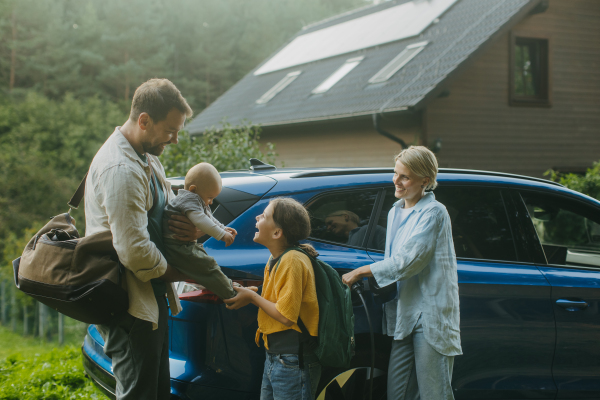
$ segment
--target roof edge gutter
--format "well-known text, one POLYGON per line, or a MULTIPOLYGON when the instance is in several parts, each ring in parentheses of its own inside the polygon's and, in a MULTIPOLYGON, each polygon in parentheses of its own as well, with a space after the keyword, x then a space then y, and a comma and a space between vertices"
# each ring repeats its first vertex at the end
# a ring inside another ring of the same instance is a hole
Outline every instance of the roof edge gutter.
POLYGON ((397 137, 382 129, 379 123, 381 116, 379 113, 373 113, 372 116, 374 129, 380 134, 385 137, 395 142, 400 144, 402 149, 406 149, 408 147, 404 141, 400 138, 397 137))

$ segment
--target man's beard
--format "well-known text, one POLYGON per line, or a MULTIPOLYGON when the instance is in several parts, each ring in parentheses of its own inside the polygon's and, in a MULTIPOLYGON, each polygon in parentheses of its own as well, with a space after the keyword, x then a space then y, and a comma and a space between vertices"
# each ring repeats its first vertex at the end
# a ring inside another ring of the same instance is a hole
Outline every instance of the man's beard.
POLYGON ((146 152, 155 156, 160 156, 163 152, 165 147, 162 146, 165 144, 161 144, 148 148, 144 148, 146 152))

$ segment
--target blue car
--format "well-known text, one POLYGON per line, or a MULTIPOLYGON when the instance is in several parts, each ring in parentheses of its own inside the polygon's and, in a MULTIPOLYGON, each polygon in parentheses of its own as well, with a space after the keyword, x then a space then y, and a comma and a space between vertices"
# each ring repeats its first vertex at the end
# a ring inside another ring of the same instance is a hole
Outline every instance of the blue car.
MULTIPOLYGON (((435 197, 446 206, 451 219, 458 267, 463 355, 455 358, 453 385, 456 399, 600 399, 600 202, 547 180, 493 172, 440 169, 435 197)), ((269 251, 253 242, 255 219, 275 196, 290 196, 305 204, 312 218, 312 232, 308 241, 320 254, 320 258, 342 273, 382 259, 388 211, 396 200, 392 181, 393 169, 279 169, 266 165, 255 165, 251 170, 222 173, 223 189, 214 205, 214 216, 239 232, 234 244, 226 249, 223 242, 205 238, 204 246, 230 278, 244 285, 260 285, 269 251)), ((265 351, 254 344, 257 308, 251 305, 235 311, 228 310, 216 296, 196 284, 178 283, 178 291, 184 311, 169 319, 171 387, 172 399, 259 399, 265 351)), ((356 354, 348 370, 324 370, 318 390, 320 399, 368 399, 371 356, 370 332, 366 311, 370 316, 375 337, 374 399, 386 399, 386 376, 391 340, 381 331, 382 305, 391 294, 377 294, 367 281, 364 294, 367 311, 358 298, 355 304, 356 354)), ((88 375, 105 393, 114 398, 115 381, 111 371, 111 360, 103 353, 103 341, 95 326, 90 326, 82 348, 84 365, 88 375)), ((183 185, 183 178, 171 179, 175 187, 183 185)))

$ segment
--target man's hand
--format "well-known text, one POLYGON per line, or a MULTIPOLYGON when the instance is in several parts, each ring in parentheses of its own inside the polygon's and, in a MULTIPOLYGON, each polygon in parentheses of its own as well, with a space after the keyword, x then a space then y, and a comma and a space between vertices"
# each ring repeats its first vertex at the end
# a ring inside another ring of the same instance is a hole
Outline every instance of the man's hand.
POLYGON ((168 221, 169 229, 176 234, 175 238, 181 241, 194 241, 205 234, 205 233, 195 227, 189 219, 184 215, 178 214, 174 214, 168 221))
POLYGON ((243 287, 233 287, 238 292, 236 296, 232 298, 223 300, 226 305, 227 309, 235 310, 243 307, 253 302, 256 297, 261 297, 256 293, 257 289, 256 287, 247 288, 243 287))
POLYGON ((227 247, 233 243, 235 239, 235 236, 229 232, 225 232, 225 233, 221 239, 221 241, 225 242, 226 246, 227 247))

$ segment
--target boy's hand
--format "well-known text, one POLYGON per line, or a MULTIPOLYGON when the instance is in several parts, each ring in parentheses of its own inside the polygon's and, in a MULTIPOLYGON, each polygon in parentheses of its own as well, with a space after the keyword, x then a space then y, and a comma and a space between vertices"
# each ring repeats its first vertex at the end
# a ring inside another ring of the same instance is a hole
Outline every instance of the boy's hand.
POLYGON ((227 247, 233 243, 235 239, 235 236, 230 233, 226 231, 222 238, 221 239, 222 242, 223 240, 226 244, 226 248, 227 247))
POLYGON ((227 309, 235 310, 243 307, 251 303, 254 297, 258 295, 255 290, 249 288, 241 287, 233 287, 238 292, 236 296, 232 298, 223 300, 226 305, 227 309))
POLYGON ((237 231, 233 228, 229 227, 225 227, 224 229, 225 231, 230 233, 235 237, 237 235, 237 231))

